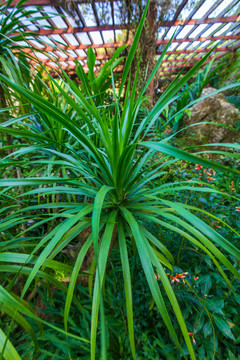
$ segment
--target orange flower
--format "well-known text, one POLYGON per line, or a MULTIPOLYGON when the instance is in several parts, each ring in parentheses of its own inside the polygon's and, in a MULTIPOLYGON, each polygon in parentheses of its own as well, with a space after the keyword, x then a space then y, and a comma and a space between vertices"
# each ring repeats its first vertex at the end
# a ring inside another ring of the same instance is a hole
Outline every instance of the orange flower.
POLYGON ((197 277, 192 278, 196 281, 200 278, 198 277, 197 277))
POLYGON ((170 276, 171 280, 172 279, 171 283, 178 282, 180 283, 180 278, 185 284, 185 275, 189 274, 187 273, 189 272, 185 272, 181 274, 177 274, 174 276, 170 276))
POLYGON ((154 274, 156 279, 159 280, 160 278, 161 277, 157 274, 154 274))
POLYGON ((235 207, 237 212, 240 212, 240 207, 236 207, 238 206, 235 207))
POLYGON ((170 276, 171 280, 172 279, 171 283, 174 283, 175 281, 180 283, 179 277, 177 276, 173 277, 175 276, 170 276))
POLYGON ((196 339, 195 341, 194 334, 190 332, 188 333, 189 335, 190 337, 191 335, 193 343, 196 344, 196 339))

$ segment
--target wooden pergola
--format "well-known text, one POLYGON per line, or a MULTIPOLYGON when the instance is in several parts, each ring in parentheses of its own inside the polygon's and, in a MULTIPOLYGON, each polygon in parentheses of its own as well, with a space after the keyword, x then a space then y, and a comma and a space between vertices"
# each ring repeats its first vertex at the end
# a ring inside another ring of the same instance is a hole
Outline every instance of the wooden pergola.
MULTIPOLYGON (((39 50, 43 50, 48 55, 44 55, 36 50, 35 54, 43 64, 54 69, 55 61, 59 62, 64 70, 71 71, 76 67, 75 61, 81 62, 87 72, 87 56, 86 52, 89 46, 95 50, 97 61, 95 71, 99 71, 107 59, 111 58, 113 51, 125 43, 130 47, 129 32, 131 31, 128 24, 120 23, 115 0, 70 0, 74 7, 74 19, 69 14, 64 8, 62 0, 29 0, 23 5, 27 7, 41 6, 38 11, 41 15, 45 16, 51 13, 55 15, 49 20, 44 20, 44 24, 34 21, 30 18, 21 20, 29 23, 28 29, 37 33, 42 44, 39 50), (99 18, 99 7, 104 3, 107 13, 106 19, 99 18), (123 31, 122 36, 126 36, 123 41, 117 41, 119 31, 123 31), (83 9, 87 6, 87 12, 83 9)), ((164 46, 169 40, 171 34, 176 30, 172 43, 165 56, 159 71, 160 75, 165 76, 176 73, 179 69, 191 67, 200 59, 202 54, 207 52, 218 42, 217 46, 214 51, 214 55, 217 59, 229 52, 235 52, 240 46, 240 0, 217 0, 213 1, 205 0, 199 0, 193 9, 188 10, 188 0, 182 0, 171 20, 162 22, 158 30, 158 37, 156 41, 156 57, 160 55, 164 46)), ((24 51, 32 53, 26 44, 22 44, 24 51)), ((32 41, 28 40, 29 44, 33 45, 32 41)), ((15 0, 13 6, 19 1, 15 0)), ((122 71, 120 66, 117 71, 122 71)), ((34 43, 37 50, 38 45, 34 43)), ((5 0, 0 0, 3 4, 5 0)))

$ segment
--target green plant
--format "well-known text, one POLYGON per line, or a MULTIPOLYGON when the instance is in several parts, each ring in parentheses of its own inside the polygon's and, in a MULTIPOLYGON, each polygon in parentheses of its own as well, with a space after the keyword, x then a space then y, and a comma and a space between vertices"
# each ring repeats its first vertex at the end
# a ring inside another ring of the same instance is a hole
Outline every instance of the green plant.
MULTIPOLYGON (((105 318, 103 303, 106 268, 109 254, 113 246, 119 246, 124 282, 129 340, 133 358, 136 359, 134 332, 132 289, 127 242, 131 243, 138 253, 146 280, 151 292, 153 300, 174 343, 185 358, 189 355, 191 359, 196 359, 188 329, 174 291, 165 270, 172 272, 175 260, 167 244, 156 238, 146 225, 146 221, 178 234, 207 254, 229 287, 233 289, 229 273, 240 279, 238 271, 219 248, 239 260, 240 252, 234 245, 194 214, 199 209, 165 199, 165 194, 171 191, 177 192, 184 187, 192 191, 215 192, 212 187, 187 186, 185 182, 169 183, 155 187, 153 180, 165 176, 167 168, 178 159, 184 160, 222 171, 239 175, 240 171, 175 148, 162 141, 143 141, 166 106, 174 101, 179 90, 199 69, 211 52, 205 55, 183 78, 177 77, 157 101, 151 111, 136 124, 140 107, 146 98, 144 94, 157 70, 169 45, 165 49, 139 94, 135 99, 137 76, 130 92, 130 80, 128 80, 123 105, 120 100, 139 39, 148 7, 147 5, 123 70, 119 91, 117 96, 113 80, 114 109, 107 110, 97 106, 91 96, 85 97, 76 85, 65 75, 64 87, 52 78, 51 81, 69 106, 77 115, 79 122, 73 120, 69 114, 29 89, 14 82, 4 75, 0 75, 0 80, 12 90, 12 97, 21 95, 38 113, 40 123, 46 119, 56 123, 76 141, 73 147, 61 142, 61 146, 68 149, 67 153, 61 150, 53 150, 48 142, 39 142, 39 138, 32 133, 31 144, 19 143, 19 150, 0 161, 4 169, 17 165, 28 168, 29 156, 33 156, 38 173, 31 172, 21 179, 7 178, 0 180, 0 186, 4 188, 2 195, 5 205, 2 210, 3 217, 0 228, 5 240, 2 244, 1 260, 5 262, 5 271, 15 273, 7 289, 0 287, 0 300, 2 304, 8 304, 8 314, 16 320, 22 313, 37 321, 37 317, 31 313, 23 299, 35 279, 42 278, 57 285, 65 292, 66 288, 53 277, 51 270, 64 266, 71 278, 67 291, 64 313, 64 323, 65 331, 58 327, 51 327, 70 337, 86 342, 87 340, 68 332, 69 314, 78 275, 87 251, 93 246, 95 257, 91 267, 90 282, 90 291, 92 295, 91 338, 91 360, 95 359, 97 330, 101 335, 101 350, 103 359, 107 358, 105 318), (61 251, 85 229, 92 225, 92 232, 81 247, 73 266, 63 265, 59 258, 61 251), (15 280, 20 273, 28 276, 19 298, 14 297, 12 291, 15 280), (54 154, 55 158, 49 161, 45 168, 38 169, 42 154, 54 154), (59 165, 64 171, 64 177, 52 176, 52 170, 59 165), (12 189, 21 186, 25 190, 20 199, 15 197, 12 189), (61 195, 59 201, 48 203, 49 196, 57 193, 61 195), (37 228, 39 232, 39 238, 34 241, 32 233, 37 228), (27 228, 19 233, 18 224, 25 223, 27 228), (12 261, 19 265, 11 268, 12 261), (187 350, 183 351, 183 343, 186 343, 187 350), (6 204, 10 199, 14 200, 11 205, 6 204), (95 270, 93 290, 91 285, 95 270), (177 335, 177 328, 181 330, 181 335, 177 335), (99 311, 100 313, 100 327, 98 328, 99 311), (25 255, 23 249, 30 249, 25 255), (157 277, 161 280, 160 288, 157 277), (50 226, 55 219, 54 227, 50 226)), ((22 139, 26 138, 26 130, 22 129, 22 139)), ((9 351, 9 345, 6 341, 4 347, 9 351)), ((230 145, 238 150, 239 145, 230 145)), ((8 132, 8 126, 3 131, 8 132)), ((31 328, 25 326, 31 333, 31 328)))
MULTIPOLYGON (((179 239, 176 233, 165 230, 146 222, 145 226, 158 238, 163 237, 170 247, 175 258, 179 258, 179 249, 181 253, 180 261, 187 273, 183 281, 180 277, 179 282, 175 281, 172 285, 191 335, 195 353, 198 359, 232 360, 227 354, 233 354, 237 358, 240 351, 238 344, 240 332, 239 323, 239 315, 236 307, 239 303, 239 282, 233 282, 234 292, 227 288, 227 285, 204 252, 196 248, 190 248, 186 241, 179 246, 179 239)), ((136 341, 136 355, 139 360, 152 359, 160 360, 164 358, 178 360, 182 358, 178 350, 171 342, 169 335, 166 331, 157 308, 153 303, 151 294, 148 287, 138 254, 128 241, 129 264, 131 270, 132 282, 134 330, 136 341)), ((127 329, 127 313, 125 303, 124 285, 122 281, 122 268, 119 248, 115 246, 110 254, 105 276, 106 290, 104 298, 105 318, 108 336, 108 359, 115 360, 128 360, 132 359, 127 329)), ((69 339, 67 344, 63 334, 59 334, 45 326, 43 331, 44 337, 40 340, 40 333, 37 327, 33 322, 34 329, 40 342, 40 352, 35 354, 36 358, 47 359, 50 354, 63 358, 67 357, 68 346, 73 359, 89 359, 89 345, 80 348, 78 342, 74 339, 69 339)), ((80 336, 89 337, 91 318, 89 311, 92 300, 87 289, 78 282, 75 289, 76 293, 81 294, 81 309, 76 303, 72 304, 69 316, 69 330, 73 332, 77 331, 80 336)), ((57 290, 50 296, 46 288, 38 286, 37 298, 41 298, 42 307, 41 313, 48 317, 49 321, 54 322, 60 325, 63 323, 66 294, 57 290)), ((29 353, 32 348, 30 337, 20 332, 19 339, 13 339, 24 360, 32 359, 29 353)), ((183 192, 177 196, 189 204, 204 209, 203 204, 194 193, 189 196, 183 192)), ((213 194, 205 194, 205 200, 209 202, 207 208, 213 215, 218 210, 219 198, 214 199, 213 194)), ((184 271, 175 264, 174 272, 167 271, 167 275, 171 281, 176 274, 184 271)), ((171 315, 171 305, 164 291, 163 296, 168 310, 171 315)), ((230 202, 227 206, 227 214, 232 214, 232 205, 230 202)), ((194 180, 194 172, 188 169, 188 176, 194 180)), ((175 321, 174 326, 178 336, 181 336, 180 331, 175 321)), ((223 225, 220 230, 226 232, 227 228, 223 225)), ((158 280, 159 285, 162 291, 162 286, 158 280)), ((175 195, 170 197, 173 201, 175 195)), ((215 221, 213 227, 217 227, 215 221)), ((204 216, 199 216, 205 220, 204 216)), ((229 236, 233 235, 229 232, 229 236)))
POLYGON ((237 49, 231 54, 225 54, 218 62, 217 70, 213 79, 212 78, 213 86, 218 88, 228 83, 230 83, 239 80, 239 73, 240 53, 239 49, 237 49))
MULTIPOLYGON (((225 97, 227 98, 226 99, 236 107, 240 110, 240 96, 238 95, 229 95, 225 97)), ((239 125, 238 123, 238 127, 239 129, 239 125)))
MULTIPOLYGON (((38 43, 42 42, 37 38, 37 34, 35 32, 27 31, 28 25, 21 22, 22 18, 31 16, 31 21, 36 21, 40 19, 49 19, 49 16, 41 16, 39 17, 37 9, 27 9, 22 6, 26 0, 21 0, 14 6, 12 6, 13 0, 9 0, 0 4, 0 71, 1 73, 5 72, 11 76, 11 70, 17 67, 21 66, 21 60, 19 64, 16 63, 15 58, 20 56, 20 61, 22 55, 27 56, 27 54, 22 51, 22 46, 19 42, 28 40, 29 39, 37 39, 38 43)), ((0 95, 1 107, 6 107, 3 90, 3 84, 1 84, 0 91, 0 95)), ((27 48, 34 50, 34 47, 28 43, 27 48)), ((21 68, 22 74, 22 82, 24 77, 24 71, 23 67, 21 68)), ((27 58, 32 58, 29 54, 27 58)))
MULTIPOLYGON (((36 21, 40 19, 49 19, 50 16, 39 16, 37 9, 27 9, 22 6, 26 0, 18 1, 16 5, 12 6, 13 0, 9 0, 0 4, 0 74, 5 74, 14 81, 23 85, 28 85, 31 80, 31 73, 28 61, 34 58, 36 60, 35 56, 31 55, 22 50, 21 40, 25 43, 25 48, 30 50, 34 53, 35 48, 31 44, 26 42, 28 40, 35 40, 38 44, 45 43, 38 39, 37 34, 28 30, 28 25, 21 20, 24 18, 31 17, 32 21, 36 21)), ((0 106, 2 110, 1 119, 0 123, 3 123, 9 119, 10 115, 7 109, 9 105, 13 106, 11 97, 7 87, 2 82, 0 85, 0 106)), ((5 141, 10 147, 6 150, 10 153, 12 148, 11 147, 12 141, 11 134, 4 133, 5 141)))
POLYGON ((219 69, 219 66, 215 65, 215 59, 213 58, 204 68, 199 70, 195 77, 192 79, 190 84, 186 83, 182 88, 176 100, 170 105, 166 107, 162 115, 163 121, 159 121, 156 127, 161 129, 168 124, 172 127, 172 132, 175 133, 182 125, 184 114, 191 115, 191 111, 189 109, 201 96, 203 90, 214 78, 219 69))
MULTIPOLYGON (((94 72, 94 68, 96 61, 96 57, 93 48, 89 47, 87 52, 88 58, 87 62, 89 71, 86 76, 84 69, 80 63, 77 63, 76 73, 81 81, 80 87, 83 94, 87 97, 89 96, 92 97, 94 102, 97 107, 103 106, 106 99, 107 92, 110 88, 112 84, 112 74, 113 72, 123 60, 125 58, 119 56, 126 47, 126 45, 123 45, 116 50, 109 61, 107 61, 96 76, 94 72)), ((114 77, 114 82, 119 75, 117 73, 114 77)))

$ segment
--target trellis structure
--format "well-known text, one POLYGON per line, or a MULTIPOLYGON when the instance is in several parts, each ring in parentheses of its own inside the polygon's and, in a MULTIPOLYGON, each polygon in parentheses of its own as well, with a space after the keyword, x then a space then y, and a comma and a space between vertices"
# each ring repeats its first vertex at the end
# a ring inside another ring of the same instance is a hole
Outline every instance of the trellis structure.
MULTIPOLYGON (((125 43, 130 47, 129 32, 129 25, 120 23, 115 0, 70 0, 74 5, 74 20, 64 9, 62 0, 29 0, 23 5, 32 7, 43 6, 39 11, 43 16, 50 13, 55 14, 51 19, 32 23, 31 18, 21 20, 29 25, 29 30, 39 33, 39 39, 46 43, 39 49, 45 51, 48 56, 36 51, 36 55, 41 62, 50 67, 55 68, 55 61, 59 62, 64 70, 73 71, 76 66, 75 60, 80 61, 87 72, 87 66, 86 62, 87 56, 86 52, 89 46, 93 48, 96 54, 97 61, 95 71, 99 71, 104 62, 111 57, 112 51, 125 43), (98 9, 103 2, 107 10, 107 21, 98 17, 98 9), (120 31, 125 37, 124 41, 116 41, 120 31), (61 49, 56 49, 56 45, 61 49)), ((163 22, 158 31, 158 37, 156 41, 156 57, 160 55, 164 45, 168 43, 171 34, 176 30, 172 43, 165 56, 159 71, 159 75, 166 76, 176 73, 179 69, 191 67, 201 58, 201 54, 206 52, 218 42, 217 46, 214 51, 214 55, 218 58, 229 52, 236 51, 240 46, 240 28, 239 24, 240 18, 240 0, 199 0, 192 9, 188 10, 188 0, 183 0, 170 20, 163 22)), ((24 51, 31 52, 26 43, 22 43, 24 51)), ((116 71, 121 71, 122 67, 120 65, 116 71)))

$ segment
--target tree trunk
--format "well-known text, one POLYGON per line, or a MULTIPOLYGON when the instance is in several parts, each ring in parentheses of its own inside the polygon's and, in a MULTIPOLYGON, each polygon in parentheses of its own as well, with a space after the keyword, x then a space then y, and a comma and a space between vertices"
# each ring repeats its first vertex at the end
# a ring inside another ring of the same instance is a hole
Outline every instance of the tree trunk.
MULTIPOLYGON (((144 70, 148 69, 147 72, 147 78, 149 77, 154 67, 155 63, 154 59, 156 52, 156 34, 158 29, 157 16, 157 0, 151 0, 149 6, 146 24, 143 29, 142 36, 141 34, 140 42, 142 57, 142 63, 141 65, 144 70)), ((148 107, 151 108, 153 104, 154 98, 154 80, 153 78, 147 90, 149 97, 149 103, 148 107)))

